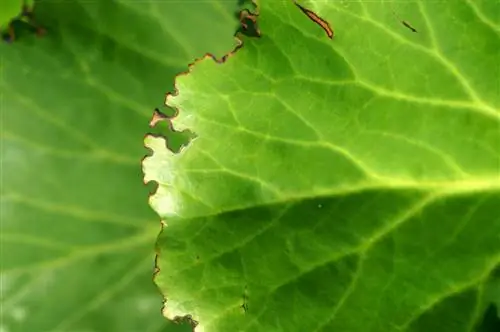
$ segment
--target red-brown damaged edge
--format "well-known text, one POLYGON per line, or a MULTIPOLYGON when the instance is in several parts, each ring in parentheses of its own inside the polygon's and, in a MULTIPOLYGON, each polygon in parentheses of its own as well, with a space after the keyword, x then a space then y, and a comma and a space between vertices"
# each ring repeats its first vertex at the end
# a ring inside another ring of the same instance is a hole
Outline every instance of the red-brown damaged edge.
POLYGON ((334 35, 334 32, 329 23, 325 20, 312 11, 302 6, 298 3, 295 0, 295 5, 310 19, 315 23, 319 25, 325 32, 327 34, 328 38, 333 39, 334 35))
POLYGON ((154 111, 154 112, 149 124, 150 127, 155 127, 156 124, 162 121, 165 121, 168 117, 157 108, 154 111))
MULTIPOLYGON (((196 64, 209 58, 220 64, 225 63, 229 57, 233 56, 243 45, 243 37, 236 33, 235 38, 237 45, 230 52, 218 59, 213 54, 207 53, 202 57, 194 60, 193 62, 188 65, 187 71, 179 73, 174 79, 174 88, 172 93, 166 93, 165 98, 165 105, 168 105, 168 98, 176 96, 180 93, 177 86, 177 78, 191 73, 192 69, 196 64)), ((252 0, 254 11, 252 12, 247 9, 243 9, 240 13, 240 24, 245 31, 248 27, 243 21, 245 19, 251 19, 255 26, 258 38, 261 34, 259 27, 258 29, 257 20, 259 13, 257 0, 252 0)), ((159 109, 155 109, 152 117, 149 123, 150 127, 154 127, 159 122, 164 121, 168 121, 170 127, 173 131, 177 131, 173 128, 172 120, 179 114, 179 109, 173 106, 174 114, 172 117, 168 117, 159 111, 159 109)), ((161 290, 155 280, 158 275, 161 271, 158 264, 161 252, 157 241, 155 248, 154 270, 152 276, 154 284, 155 283, 163 298, 163 306, 161 309, 162 315, 165 310, 168 300, 166 295, 161 292, 161 290)), ((190 315, 186 315, 183 317, 175 317, 171 320, 175 323, 184 322, 189 322, 193 332, 196 332, 196 328, 199 323, 190 315)), ((142 158, 141 164, 143 165, 145 159, 151 156, 155 152, 145 146, 149 153, 142 158)), ((159 239, 166 225, 165 221, 161 220, 161 228, 157 238, 159 239)), ((166 139, 164 136, 147 133, 144 138, 144 140, 149 137, 161 137, 166 139)), ((150 202, 156 191, 150 194, 148 201, 150 202)), ((144 185, 149 184, 143 178, 144 185)), ((144 165, 143 167, 143 174, 144 172, 144 165)))

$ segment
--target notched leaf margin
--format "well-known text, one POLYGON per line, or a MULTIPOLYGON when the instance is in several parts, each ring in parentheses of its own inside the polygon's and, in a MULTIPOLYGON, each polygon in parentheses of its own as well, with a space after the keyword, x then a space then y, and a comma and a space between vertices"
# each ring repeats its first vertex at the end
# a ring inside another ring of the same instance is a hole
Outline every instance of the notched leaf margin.
MULTIPOLYGON (((203 60, 211 59, 219 64, 223 64, 243 46, 243 37, 252 38, 259 38, 261 35, 257 19, 259 15, 259 11, 258 0, 250 0, 253 11, 246 8, 240 11, 239 19, 240 27, 235 34, 236 46, 229 52, 219 59, 211 53, 207 53, 203 56, 190 63, 187 70, 176 75, 174 79, 174 87, 173 92, 166 93, 164 104, 168 107, 169 98, 175 97, 179 94, 179 90, 177 86, 177 79, 182 76, 188 76, 192 71, 193 67, 203 60)), ((172 317, 168 312, 168 297, 162 291, 155 281, 156 277, 160 274, 161 270, 159 266, 159 262, 161 251, 158 240, 156 241, 155 251, 154 268, 152 278, 163 298, 163 304, 161 310, 162 315, 169 320, 177 324, 188 323, 191 327, 193 332, 198 332, 199 321, 195 320, 192 315, 188 314, 181 316, 176 315, 172 317)), ((180 133, 183 131, 177 131, 173 122, 179 113, 178 107, 172 107, 175 113, 171 116, 167 116, 157 108, 153 110, 153 114, 149 123, 150 128, 154 128, 159 122, 168 121, 168 127, 174 132, 180 133)), ((149 193, 148 199, 150 206, 153 198, 158 191, 159 183, 154 180, 146 180, 144 162, 153 156, 154 151, 144 143, 144 146, 148 152, 141 161, 144 176, 143 181, 144 185, 148 185, 151 182, 155 183, 155 189, 149 193)), ((174 152, 168 145, 168 139, 165 135, 148 132, 143 139, 145 143, 149 138, 160 138, 164 140, 166 148, 172 153, 183 153, 184 148, 191 144, 196 138, 190 140, 187 144, 183 145, 178 152, 174 152)), ((161 227, 157 239, 160 239, 163 232, 167 224, 165 220, 160 221, 161 227)), ((243 296, 242 307, 246 313, 248 308, 247 297, 243 296)))

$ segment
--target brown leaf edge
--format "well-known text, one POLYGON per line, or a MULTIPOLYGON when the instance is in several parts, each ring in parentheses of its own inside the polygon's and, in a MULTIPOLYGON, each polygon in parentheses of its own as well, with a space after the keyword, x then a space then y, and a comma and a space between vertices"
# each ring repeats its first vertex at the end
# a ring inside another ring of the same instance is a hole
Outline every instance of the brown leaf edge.
MULTIPOLYGON (((250 21, 253 25, 256 35, 247 38, 258 38, 262 35, 258 27, 257 19, 259 15, 259 11, 258 0, 249 0, 253 10, 245 9, 241 10, 239 15, 240 27, 234 36, 236 41, 236 46, 229 52, 220 58, 216 58, 213 54, 207 53, 200 58, 198 58, 188 65, 187 71, 177 74, 174 78, 174 87, 173 92, 166 93, 164 105, 168 105, 168 99, 178 95, 179 91, 177 85, 177 78, 183 76, 189 75, 196 64, 209 58, 219 64, 225 63, 229 57, 233 56, 243 45, 243 36, 245 31, 250 28, 247 22, 250 21)), ((176 316, 172 319, 166 317, 167 305, 168 299, 166 294, 163 294, 155 280, 158 274, 161 272, 158 263, 161 252, 157 241, 155 248, 154 270, 152 277, 153 280, 163 298, 163 304, 161 310, 162 315, 176 324, 187 323, 191 326, 193 332, 195 332, 199 322, 195 320, 192 316, 188 314, 184 316, 176 316)), ((168 116, 163 113, 157 108, 154 111, 149 125, 152 129, 159 123, 166 120, 170 129, 174 132, 178 132, 174 127, 172 122, 179 113, 179 108, 173 107, 174 115, 168 116)), ((149 147, 145 146, 148 152, 142 159, 141 164, 143 168, 143 174, 145 174, 144 165, 144 161, 154 153, 149 147)), ((161 134, 147 133, 144 138, 145 141, 148 137, 162 138, 167 142, 167 138, 161 134)), ((151 201, 156 192, 159 184, 155 183, 155 188, 149 194, 148 200, 151 206, 151 201)), ((160 220, 160 230, 157 238, 160 238, 166 225, 166 221, 160 220)), ((181 153, 183 149, 188 143, 181 148, 177 153, 181 153)), ((147 181, 143 180, 145 186, 152 181, 147 181)))

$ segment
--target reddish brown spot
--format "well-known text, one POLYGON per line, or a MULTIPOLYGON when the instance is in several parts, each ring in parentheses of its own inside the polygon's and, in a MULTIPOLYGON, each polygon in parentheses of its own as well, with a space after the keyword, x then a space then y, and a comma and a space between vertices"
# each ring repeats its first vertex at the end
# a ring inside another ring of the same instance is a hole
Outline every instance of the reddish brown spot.
POLYGON ((253 14, 247 10, 244 10, 240 12, 240 23, 244 29, 248 29, 248 24, 244 21, 247 20, 248 20, 255 24, 257 21, 257 15, 253 14))
POLYGON ((45 35, 46 34, 46 30, 44 28, 38 27, 36 31, 37 36, 40 37, 45 35))
POLYGON ((149 125, 150 127, 154 127, 157 123, 165 120, 166 118, 167 120, 167 116, 160 112, 159 109, 156 108, 154 111, 152 118, 150 121, 149 125))
POLYGON ((303 7, 297 3, 295 3, 298 8, 305 14, 307 15, 309 19, 310 19, 317 24, 326 32, 327 36, 331 39, 333 39, 334 35, 333 29, 331 28, 329 23, 325 20, 318 16, 317 14, 310 10, 303 7))

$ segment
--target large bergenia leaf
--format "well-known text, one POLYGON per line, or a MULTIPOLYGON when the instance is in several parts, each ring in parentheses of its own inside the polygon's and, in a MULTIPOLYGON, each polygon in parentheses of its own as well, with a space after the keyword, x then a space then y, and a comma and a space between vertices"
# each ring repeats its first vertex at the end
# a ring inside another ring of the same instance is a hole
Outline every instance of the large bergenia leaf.
POLYGON ((498 273, 494 273, 500 262, 500 96, 498 91, 500 35, 497 1, 369 1, 307 1, 298 6, 291 1, 262 0, 259 18, 261 38, 245 39, 243 47, 221 65, 208 58, 192 66, 191 73, 177 78, 178 95, 167 98, 167 104, 178 108, 179 116, 172 121, 177 130, 188 128, 198 136, 178 155, 168 151, 162 138, 149 136, 145 144, 154 151, 144 164, 146 180, 160 183, 150 202, 166 223, 158 242, 158 274, 156 280, 167 299, 164 311, 168 317, 190 314, 197 323, 196 332, 256 331, 289 332, 332 331, 352 332, 389 331, 463 332, 481 328, 484 314, 496 308, 489 303, 499 303, 498 273))
POLYGON ((37 4, 36 18, 48 29, 47 35, 39 39, 16 25, 17 41, 0 45, 1 179, 1 269, 0 330, 4 332, 91 332, 150 332, 162 330, 166 320, 160 314, 161 297, 152 281, 154 262, 154 241, 159 229, 158 218, 143 199, 148 190, 142 184, 140 165, 144 152, 142 141, 151 109, 162 103, 164 92, 172 83, 175 74, 186 69, 189 62, 209 51, 222 55, 234 47, 237 1, 81 1, 42 1, 37 4))

